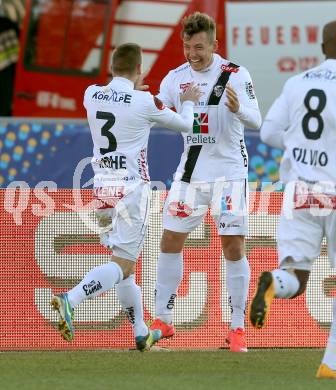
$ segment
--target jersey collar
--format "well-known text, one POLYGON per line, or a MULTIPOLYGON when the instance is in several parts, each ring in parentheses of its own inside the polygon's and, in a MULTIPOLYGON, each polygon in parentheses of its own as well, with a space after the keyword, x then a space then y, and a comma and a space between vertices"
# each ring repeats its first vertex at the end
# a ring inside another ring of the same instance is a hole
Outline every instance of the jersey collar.
POLYGON ((330 65, 334 67, 336 67, 336 59, 332 59, 330 58, 331 59, 326 59, 324 62, 324 64, 326 64, 330 65))
POLYGON ((110 83, 110 84, 114 82, 116 82, 120 83, 125 84, 131 88, 132 89, 134 89, 134 82, 133 82, 130 80, 126 78, 118 76, 114 76, 110 83))

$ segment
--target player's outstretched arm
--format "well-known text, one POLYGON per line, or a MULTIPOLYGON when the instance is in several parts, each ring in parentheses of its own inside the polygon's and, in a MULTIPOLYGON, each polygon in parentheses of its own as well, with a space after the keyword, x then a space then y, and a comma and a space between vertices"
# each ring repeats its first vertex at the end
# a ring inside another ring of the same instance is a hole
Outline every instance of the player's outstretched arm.
POLYGON ((154 97, 154 103, 155 103, 150 115, 152 122, 154 122, 158 125, 167 128, 180 132, 188 132, 192 129, 194 118, 194 112, 193 108, 195 103, 198 102, 200 97, 202 93, 197 86, 191 85, 184 93, 180 95, 182 105, 182 109, 179 114, 164 106, 164 104, 156 97, 154 97))
POLYGON ((277 122, 271 120, 265 119, 265 120, 262 125, 260 132, 260 137, 262 141, 270 146, 273 147, 280 149, 284 149, 284 131, 277 123, 277 122))

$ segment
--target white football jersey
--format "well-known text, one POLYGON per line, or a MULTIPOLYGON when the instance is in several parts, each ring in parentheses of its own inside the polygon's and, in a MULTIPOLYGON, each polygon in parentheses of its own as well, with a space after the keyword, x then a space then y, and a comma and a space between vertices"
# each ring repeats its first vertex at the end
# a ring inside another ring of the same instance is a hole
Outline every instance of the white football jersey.
POLYGON ((187 132, 192 128, 193 120, 193 109, 194 103, 190 101, 184 102, 181 116, 168 108, 158 99, 148 92, 134 90, 134 85, 130 80, 120 77, 114 77, 112 81, 106 86, 93 85, 88 87, 84 95, 84 105, 86 111, 93 142, 93 151, 92 166, 95 174, 94 181, 94 187, 129 185, 134 184, 140 180, 149 181, 147 158, 147 148, 150 128, 155 125, 172 129, 183 132, 187 132))
POLYGON ((183 134, 184 140, 184 151, 174 179, 189 182, 214 182, 219 179, 230 180, 246 178, 248 166, 248 158, 244 138, 244 126, 256 129, 261 126, 261 118, 250 75, 246 69, 231 63, 214 53, 214 59, 211 65, 203 71, 194 71, 188 63, 184 64, 168 73, 161 83, 160 90, 158 97, 169 107, 175 107, 177 112, 181 111, 179 96, 191 83, 197 84, 203 93, 195 108, 193 129, 187 134, 183 134), (231 113, 225 105, 226 98, 225 87, 229 82, 238 95, 240 106, 238 113, 231 113))
POLYGON ((289 79, 284 86, 282 93, 275 101, 267 114, 261 130, 261 136, 264 142, 276 147, 281 147, 285 150, 280 169, 281 179, 285 182, 292 180, 302 180, 307 182, 328 181, 336 182, 336 60, 329 59, 313 69, 304 72, 289 79))

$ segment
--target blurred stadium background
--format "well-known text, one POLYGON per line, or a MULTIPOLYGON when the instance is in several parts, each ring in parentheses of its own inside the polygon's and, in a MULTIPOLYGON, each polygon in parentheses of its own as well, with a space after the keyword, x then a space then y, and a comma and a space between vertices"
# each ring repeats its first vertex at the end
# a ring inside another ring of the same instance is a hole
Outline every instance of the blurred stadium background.
MULTIPOLYGON (((78 168, 78 163, 91 155, 91 140, 82 103, 83 92, 89 84, 107 82, 110 76, 109 67, 111 52, 116 45, 130 41, 139 43, 144 49, 144 66, 149 72, 146 80, 155 94, 161 79, 168 71, 184 61, 179 36, 182 16, 198 10, 209 13, 217 22, 220 54, 247 67, 251 73, 262 112, 266 112, 287 78, 313 66, 323 60, 320 48, 322 25, 335 18, 336 1, 274 1, 196 0, 1 0, 0 5, 0 35, 11 29, 18 33, 0 46, 0 195, 1 235, 0 307, 6 314, 1 316, 0 350, 62 350, 131 348, 133 344, 131 331, 113 291, 94 301, 83 304, 76 315, 76 340, 70 345, 61 340, 55 329, 55 317, 48 305, 51 294, 72 286, 90 267, 108 260, 107 252, 99 246, 98 238, 89 228, 90 213, 83 217, 83 206, 91 200, 90 190, 91 168, 87 165, 78 168)), ((225 266, 213 223, 208 215, 201 227, 190 236, 184 254, 186 264, 184 278, 177 301, 175 320, 178 332, 172 341, 160 343, 162 347, 178 349, 216 349, 224 346, 230 316, 225 288, 225 266)), ((329 267, 324 246, 322 253, 313 269, 306 294, 289 302, 276 302, 267 328, 262 332, 257 332, 247 325, 249 347, 282 348, 325 347, 331 318, 332 297, 336 295, 335 270, 329 267)), ((277 266, 275 237, 282 196, 278 173, 281 151, 269 147, 260 141, 258 133, 246 129, 246 142, 249 153, 249 167, 251 224, 247 247, 252 270, 251 296, 259 271, 277 266)), ((154 314, 153 300, 156 267, 161 231, 161 210, 166 191, 170 186, 182 149, 181 137, 164 129, 153 129, 149 145, 149 160, 153 189, 151 222, 143 253, 139 260, 137 278, 143 288, 146 319, 154 314)))

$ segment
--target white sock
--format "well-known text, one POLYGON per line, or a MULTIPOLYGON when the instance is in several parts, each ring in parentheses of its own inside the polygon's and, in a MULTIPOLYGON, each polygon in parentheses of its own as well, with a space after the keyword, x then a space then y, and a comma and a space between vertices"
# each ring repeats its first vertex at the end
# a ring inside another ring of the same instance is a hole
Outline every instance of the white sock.
POLYGON ((148 333, 148 328, 145 323, 143 317, 143 309, 141 288, 135 283, 135 275, 133 274, 119 283, 115 287, 116 292, 120 302, 133 328, 134 336, 146 336, 148 333))
POLYGON ((333 305, 333 320, 329 335, 329 337, 327 345, 322 362, 323 363, 333 370, 336 370, 336 300, 335 298, 333 305))
POLYGON ((159 256, 157 268, 157 278, 155 299, 156 305, 156 316, 168 324, 172 323, 174 303, 177 293, 178 287, 183 277, 183 257, 182 253, 163 253, 161 252, 159 256))
POLYGON ((246 255, 243 258, 237 261, 232 261, 226 260, 226 267, 227 271, 226 278, 226 284, 229 297, 229 304, 231 308, 231 329, 235 329, 240 328, 244 329, 244 322, 245 312, 248 294, 250 277, 250 267, 246 255))
POLYGON ((272 271, 273 278, 274 282, 275 298, 290 298, 294 296, 298 292, 300 285, 297 277, 293 274, 281 269, 277 269, 272 271))
POLYGON ((106 291, 112 288, 123 279, 123 272, 121 268, 116 262, 111 262, 106 264, 96 267, 87 273, 81 282, 68 292, 68 297, 70 305, 74 308, 82 302, 87 299, 91 299, 95 297, 100 295, 106 291))

